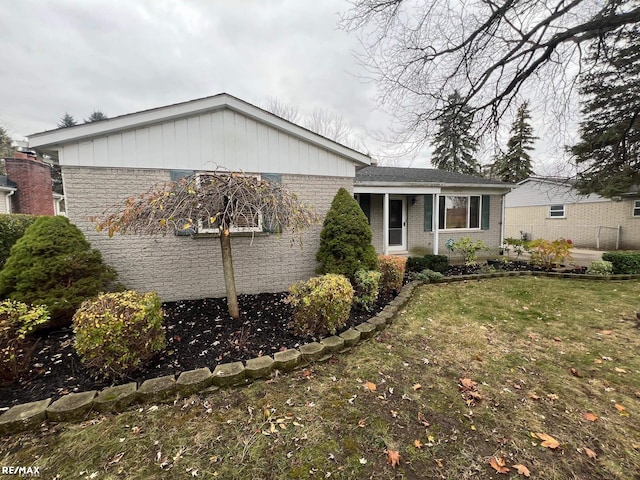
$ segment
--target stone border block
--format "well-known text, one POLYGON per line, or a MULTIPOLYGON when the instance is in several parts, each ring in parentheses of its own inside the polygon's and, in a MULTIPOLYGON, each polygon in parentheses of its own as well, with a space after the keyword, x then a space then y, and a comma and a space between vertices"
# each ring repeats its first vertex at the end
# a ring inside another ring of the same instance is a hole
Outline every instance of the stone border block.
POLYGON ((319 342, 324 346, 325 354, 329 354, 336 353, 343 349, 345 345, 345 340, 339 336, 331 336, 323 339, 319 342))
POLYGON ((51 397, 44 400, 17 405, 12 407, 0 416, 0 435, 4 435, 11 434, 33 429, 46 419, 46 410, 49 406, 51 402, 51 397))
POLYGON ((48 420, 56 422, 62 422, 80 419, 90 412, 93 406, 93 400, 98 393, 94 390, 91 391, 78 393, 71 393, 62 397, 49 406, 46 410, 46 415, 48 420))
POLYGON ((246 377, 252 379, 269 377, 271 372, 274 367, 274 359, 269 356, 263 356, 259 357, 250 359, 245 362, 245 373, 246 377))
POLYGON ((213 384, 213 377, 209 367, 205 367, 188 371, 182 372, 177 379, 176 384, 179 393, 184 396, 188 396, 205 389, 213 384))
POLYGON ((300 353, 302 354, 302 358, 304 362, 312 362, 318 360, 323 357, 325 351, 325 347, 321 343, 315 342, 310 343, 306 344, 299 347, 300 353))
POLYGON ((110 387, 100 392, 93 400, 93 405, 94 409, 100 412, 115 412, 123 410, 136 401, 137 397, 137 385, 134 381, 126 384, 110 387))
POLYGON ((234 362, 218 365, 215 367, 213 374, 213 384, 220 387, 227 386, 231 386, 241 382, 245 377, 245 369, 242 362, 234 362))
POLYGON ((386 324, 390 324, 393 323, 394 317, 395 316, 389 313, 390 312, 385 312, 381 311, 376 317, 384 320, 386 324))
POLYGON ((144 402, 162 401, 174 395, 177 390, 175 376, 173 375, 164 376, 151 379, 149 379, 143 382, 138 389, 137 394, 138 399, 144 402))
POLYGON ((301 363, 302 359, 302 354, 298 350, 294 349, 288 349, 283 351, 275 353, 274 356, 274 364, 272 368, 285 371, 292 370, 301 363))
POLYGON ((339 335, 344 341, 345 347, 352 347, 356 345, 360 340, 361 336, 360 332, 354 329, 348 329, 339 335))
POLYGON ((380 331, 386 328, 387 324, 385 318, 382 318, 378 316, 374 316, 366 322, 369 323, 374 326, 377 331, 380 331))
POLYGON ((366 322, 364 322, 355 327, 356 330, 360 332, 361 336, 361 339, 366 339, 372 337, 376 329, 376 327, 370 323, 366 322))

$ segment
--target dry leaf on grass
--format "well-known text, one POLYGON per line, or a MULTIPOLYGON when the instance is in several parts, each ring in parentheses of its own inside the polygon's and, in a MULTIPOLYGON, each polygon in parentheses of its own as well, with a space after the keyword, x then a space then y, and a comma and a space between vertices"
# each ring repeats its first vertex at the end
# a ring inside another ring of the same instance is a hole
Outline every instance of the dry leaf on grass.
POLYGON ((387 455, 387 463, 389 463, 394 469, 400 462, 400 457, 401 459, 399 452, 394 450, 386 450, 385 452, 387 455))
POLYGON ((594 414, 590 412, 586 412, 582 414, 582 418, 586 420, 591 422, 595 422, 598 418, 597 415, 594 414))
POLYGON ((489 463, 490 463, 491 467, 499 473, 504 474, 508 473, 510 470, 506 465, 505 461, 502 457, 498 456, 492 456, 489 463))
POLYGON ((623 412, 627 409, 624 406, 616 403, 614 406, 619 412, 623 412))
POLYGON ((422 388, 423 387, 419 384, 417 383, 412 386, 412 388, 415 392, 416 391, 422 388))
POLYGON ((515 464, 517 465, 512 465, 513 469, 514 467, 518 473, 519 474, 524 476, 528 478, 530 477, 530 473, 529 469, 525 466, 521 464, 515 464))
POLYGON ((581 378, 581 376, 577 370, 578 369, 576 369, 572 367, 570 370, 573 376, 580 378, 581 378))
POLYGON ((619 373, 623 373, 624 374, 628 373, 628 371, 622 368, 616 367, 614 368, 615 372, 619 373))
POLYGON ((597 458, 597 454, 592 450, 586 447, 584 447, 584 450, 586 454, 589 458, 595 459, 597 458))
POLYGON ((560 445, 560 443, 555 439, 549 435, 544 433, 532 433, 533 436, 538 439, 543 440, 541 444, 541 446, 552 449, 557 449, 560 445))
POLYGON ((614 332, 610 330, 603 330, 599 332, 601 333, 599 334, 606 335, 610 335, 614 332))
POLYGON ((364 386, 371 391, 376 391, 377 387, 374 383, 368 381, 364 383, 364 386))
POLYGON ((419 440, 415 439, 413 443, 416 448, 421 449, 423 448, 423 444, 419 440))

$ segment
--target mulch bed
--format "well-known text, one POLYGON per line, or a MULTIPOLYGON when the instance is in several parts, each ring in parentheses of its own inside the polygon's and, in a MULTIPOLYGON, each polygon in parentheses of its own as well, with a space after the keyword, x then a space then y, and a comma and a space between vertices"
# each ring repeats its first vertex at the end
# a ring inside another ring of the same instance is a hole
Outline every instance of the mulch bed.
MULTIPOLYGON (((232 319, 227 312, 226 298, 212 298, 188 301, 170 302, 164 304, 167 348, 146 368, 116 382, 105 381, 83 366, 73 347, 73 331, 69 328, 46 332, 33 339, 38 342, 30 363, 30 368, 17 382, 0 388, 0 408, 50 398, 54 401, 61 396, 68 393, 103 389, 111 385, 135 381, 140 383, 147 379, 208 366, 212 370, 217 364, 241 361, 291 348, 319 339, 301 337, 294 335, 289 327, 292 317, 290 306, 283 301, 287 293, 240 295, 241 320, 232 319)), ((373 312, 366 312, 353 309, 345 330, 366 321, 380 311, 394 297, 381 295, 373 312)))

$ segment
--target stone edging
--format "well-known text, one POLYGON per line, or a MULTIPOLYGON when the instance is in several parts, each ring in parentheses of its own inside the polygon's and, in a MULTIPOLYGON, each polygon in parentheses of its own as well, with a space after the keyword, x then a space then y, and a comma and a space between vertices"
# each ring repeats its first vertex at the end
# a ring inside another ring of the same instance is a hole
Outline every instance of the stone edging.
MULTIPOLYGON (((51 398, 12 407, 0 416, 0 435, 7 435, 35 429, 45 421, 58 422, 82 420, 92 409, 101 412, 120 412, 133 404, 169 400, 178 395, 185 397, 204 390, 212 391, 220 388, 247 383, 260 378, 268 378, 273 370, 289 371, 312 362, 320 362, 331 358, 334 354, 346 352, 361 341, 372 336, 392 323, 398 310, 403 307, 410 297, 415 287, 424 282, 414 281, 404 286, 399 294, 380 313, 363 323, 338 335, 325 338, 320 341, 303 345, 297 349, 290 349, 267 356, 250 359, 245 362, 236 362, 217 365, 212 373, 207 367, 180 373, 177 379, 171 375, 146 380, 138 387, 136 382, 110 387, 100 392, 94 391, 67 394, 52 403, 51 398)), ((594 275, 553 272, 500 272, 444 277, 443 283, 514 276, 536 276, 598 280, 623 280, 640 279, 640 275, 612 275, 607 277, 594 275)))

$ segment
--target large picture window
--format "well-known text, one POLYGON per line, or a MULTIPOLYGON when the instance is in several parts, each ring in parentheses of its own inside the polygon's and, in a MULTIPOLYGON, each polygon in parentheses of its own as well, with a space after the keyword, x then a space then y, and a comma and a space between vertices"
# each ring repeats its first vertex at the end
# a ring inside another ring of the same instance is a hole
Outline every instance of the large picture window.
POLYGON ((481 217, 481 196, 477 195, 470 196, 439 196, 439 229, 479 229, 481 217))

